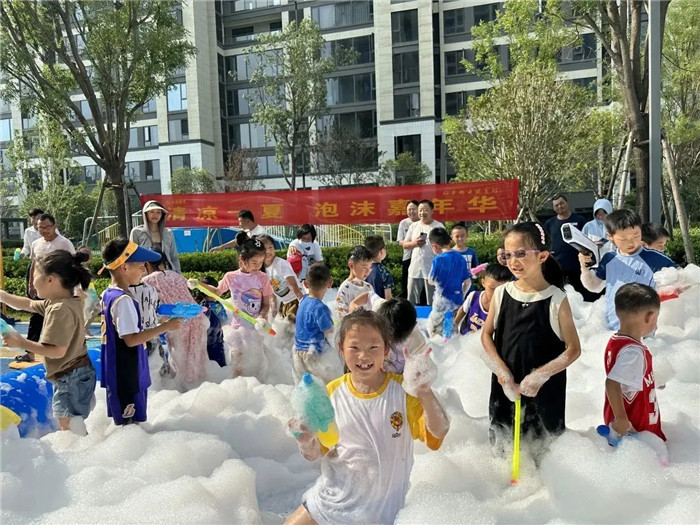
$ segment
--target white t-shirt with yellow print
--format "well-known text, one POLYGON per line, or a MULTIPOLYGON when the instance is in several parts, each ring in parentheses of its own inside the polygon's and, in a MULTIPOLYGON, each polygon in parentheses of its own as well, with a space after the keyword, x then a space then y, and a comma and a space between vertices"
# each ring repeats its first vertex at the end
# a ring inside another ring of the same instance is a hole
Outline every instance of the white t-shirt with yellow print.
POLYGON ((377 392, 370 394, 359 393, 353 386, 348 373, 328 384, 327 389, 333 406, 340 437, 338 444, 322 457, 322 473, 314 486, 305 493, 303 500, 312 518, 319 524, 330 523, 393 523, 397 514, 404 504, 413 463, 413 439, 421 439, 431 450, 437 450, 443 441, 431 435, 426 428, 422 405, 418 399, 407 394, 402 387, 403 375, 388 373, 385 382, 377 392))

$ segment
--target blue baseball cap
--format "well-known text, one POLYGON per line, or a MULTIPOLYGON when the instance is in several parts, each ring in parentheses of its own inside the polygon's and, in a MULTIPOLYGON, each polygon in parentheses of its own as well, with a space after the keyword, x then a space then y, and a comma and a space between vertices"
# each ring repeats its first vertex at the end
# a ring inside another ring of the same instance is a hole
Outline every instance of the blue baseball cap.
POLYGON ((156 262, 161 260, 162 254, 156 252, 138 245, 137 243, 130 241, 120 255, 112 261, 103 265, 103 267, 98 271, 98 275, 100 275, 104 269, 113 270, 126 263, 145 262, 156 262))

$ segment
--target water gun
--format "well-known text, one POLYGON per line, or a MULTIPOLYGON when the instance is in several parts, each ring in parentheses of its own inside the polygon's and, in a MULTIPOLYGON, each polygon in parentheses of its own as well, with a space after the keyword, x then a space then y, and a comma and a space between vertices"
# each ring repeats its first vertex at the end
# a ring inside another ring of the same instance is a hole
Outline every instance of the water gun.
POLYGON ((188 320, 193 318, 206 311, 207 309, 195 303, 181 302, 173 304, 162 304, 158 306, 157 311, 158 315, 176 318, 182 318, 188 320))
POLYGON ((485 270, 488 265, 488 263, 483 263, 471 269, 470 272, 473 277, 477 276, 480 273, 485 270))
MULTIPOLYGON (((230 302, 223 299, 203 286, 199 282, 193 286, 198 290, 220 303, 227 309, 231 311, 234 315, 254 326, 256 323, 256 318, 242 311, 230 302)), ((275 331, 267 321, 265 321, 265 331, 272 336, 276 335, 275 331)))
POLYGON ((520 449, 521 425, 521 400, 519 396, 515 401, 514 426, 513 452, 512 463, 512 471, 511 484, 513 485, 517 484, 519 477, 520 449))
POLYGON ((563 240, 584 255, 593 257, 593 260, 586 266, 594 268, 599 265, 601 258, 600 251, 598 245, 584 234, 577 228, 573 225, 568 223, 561 226, 561 232, 563 240))
POLYGON ((0 318, 0 335, 3 335, 16 331, 10 324, 5 321, 5 319, 0 318))
POLYGON ((174 378, 176 374, 170 364, 169 359, 169 354, 167 342, 164 334, 160 334, 159 338, 160 340, 161 348, 159 349, 159 353, 164 362, 163 363, 159 371, 159 375, 162 377, 174 378))
POLYGON ((300 417, 301 422, 312 431, 316 433, 321 444, 329 449, 336 445, 339 439, 339 432, 334 420, 335 413, 325 387, 320 380, 308 373, 304 373, 300 382, 293 391, 291 400, 294 410, 300 417))
POLYGON ((443 337, 445 341, 449 340, 452 337, 454 329, 454 313, 449 309, 445 314, 443 322, 443 337))
POLYGON ((21 255, 21 250, 20 248, 16 248, 13 256, 14 261, 18 261, 20 259, 21 255))
POLYGON ((668 466, 668 452, 662 439, 650 432, 646 431, 638 433, 629 433, 625 435, 620 435, 607 425, 599 425, 596 429, 597 433, 606 439, 609 445, 613 447, 617 447, 623 439, 628 438, 636 439, 644 443, 653 450, 661 466, 664 467, 668 466))

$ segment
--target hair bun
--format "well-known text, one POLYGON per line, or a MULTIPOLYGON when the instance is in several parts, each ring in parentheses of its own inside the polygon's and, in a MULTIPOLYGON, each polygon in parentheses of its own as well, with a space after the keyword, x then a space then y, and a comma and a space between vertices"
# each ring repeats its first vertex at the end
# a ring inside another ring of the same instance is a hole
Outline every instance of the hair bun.
POLYGON ((82 248, 78 250, 73 254, 73 260, 76 265, 81 265, 87 262, 91 257, 91 253, 86 249, 82 248))

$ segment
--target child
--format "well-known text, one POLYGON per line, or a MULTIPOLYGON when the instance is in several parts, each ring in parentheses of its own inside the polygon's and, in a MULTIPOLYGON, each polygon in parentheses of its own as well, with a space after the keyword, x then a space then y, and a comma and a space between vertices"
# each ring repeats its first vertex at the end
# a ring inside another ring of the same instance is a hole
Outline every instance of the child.
POLYGON ((14 331, 2 335, 3 345, 24 349, 45 357, 46 379, 53 385, 53 396, 52 407, 54 415, 58 420, 60 430, 70 430, 71 418, 87 418, 93 406, 96 380, 96 373, 88 356, 85 342, 83 305, 80 297, 72 296, 77 285, 86 291, 91 281, 90 271, 82 264, 89 258, 82 250, 72 254, 64 250, 57 250, 34 260, 33 285, 42 300, 34 300, 12 295, 0 289, 0 302, 12 307, 44 316, 43 328, 38 342, 31 341, 14 331))
POLYGON ((642 225, 642 244, 646 247, 663 253, 667 242, 670 237, 669 232, 664 227, 659 224, 653 223, 646 223, 642 225))
POLYGON ((297 239, 292 241, 288 247, 287 258, 289 260, 301 258, 301 267, 297 273, 299 279, 303 281, 306 277, 309 267, 314 263, 322 261, 323 257, 320 246, 316 240, 317 234, 315 227, 310 224, 304 224, 298 230, 296 235, 297 239))
POLYGON ((340 351, 350 372, 327 384, 327 390, 335 411, 335 419, 340 435, 339 442, 330 451, 322 447, 315 434, 293 420, 288 423, 290 430, 299 429, 298 445, 302 456, 311 461, 322 458, 322 473, 315 485, 304 494, 301 505, 287 520, 286 524, 317 523, 393 523, 405 500, 413 463, 413 439, 422 440, 432 451, 439 448, 449 428, 449 420, 431 388, 429 379, 419 380, 418 374, 405 377, 383 371, 382 365, 390 349, 390 329, 387 321, 376 313, 360 309, 344 317, 339 328, 340 351), (407 394, 401 386, 416 381, 416 397, 407 394))
POLYGON ((550 242, 539 223, 525 222, 510 227, 506 232, 504 240, 504 257, 517 280, 496 288, 481 335, 487 363, 492 372, 489 412, 490 420, 489 441, 502 450, 513 434, 514 400, 522 395, 523 420, 521 428, 523 435, 545 441, 546 433, 557 435, 565 430, 566 385, 566 368, 580 356, 580 345, 568 300, 564 291, 564 272, 550 253, 550 242))
POLYGON ((277 315, 291 322, 294 322, 299 304, 303 296, 298 279, 289 262, 277 256, 275 252, 274 240, 269 235, 260 235, 256 237, 262 242, 265 249, 265 257, 264 262, 265 268, 265 272, 269 278, 271 286, 274 292, 273 298, 274 302, 272 310, 273 315, 277 315))
MULTIPOLYGON (((214 361, 221 367, 226 366, 226 361, 222 326, 227 320, 227 316, 223 306, 217 301, 212 299, 198 290, 194 290, 194 295, 197 302, 202 306, 207 308, 205 314, 209 321, 209 327, 207 331, 207 353, 210 361, 214 361)), ((205 276, 201 281, 206 284, 215 287, 219 284, 216 279, 210 276, 205 276)))
MULTIPOLYGON (((207 347, 207 331, 209 327, 209 321, 205 315, 200 314, 195 317, 187 320, 179 330, 169 332, 166 336, 170 357, 175 374, 182 386, 189 387, 198 385, 205 379, 206 373, 205 365, 208 360, 207 347)), ((162 256, 158 261, 146 263, 147 275, 143 277, 143 282, 152 286, 157 290, 160 304, 195 303, 189 290, 187 279, 177 272, 164 269, 168 261, 164 255, 157 251, 162 256)))
POLYGON ((403 353, 403 347, 407 348, 412 353, 424 347, 426 343, 425 337, 417 325, 417 314, 414 306, 407 299, 395 299, 383 300, 379 299, 373 305, 373 310, 388 321, 391 329, 391 340, 390 349, 383 366, 385 371, 400 374, 404 373, 405 357, 403 353))
POLYGON ((643 246, 641 229, 642 225, 641 217, 635 212, 624 208, 613 212, 606 217, 606 226, 609 238, 617 247, 617 251, 607 253, 603 256, 599 265, 595 270, 590 269, 585 265, 591 261, 591 256, 579 255, 579 259, 581 266, 581 282, 590 292, 599 292, 605 289, 607 308, 606 316, 608 329, 616 331, 619 327, 619 321, 615 313, 614 299, 617 290, 624 284, 637 282, 655 287, 653 274, 663 268, 676 266, 672 260, 661 253, 643 246))
POLYGON ((293 371, 295 383, 299 382, 304 373, 308 372, 320 378, 326 383, 334 379, 340 375, 340 363, 331 363, 338 366, 327 366, 321 356, 328 353, 330 349, 330 344, 328 340, 333 334, 334 326, 330 310, 323 300, 326 292, 332 284, 330 270, 323 264, 313 264, 307 274, 306 284, 310 294, 301 302, 297 313, 293 360, 293 371))
POLYGON ((336 310, 338 319, 342 319, 349 311, 350 302, 363 292, 373 292, 373 286, 365 280, 368 276, 372 267, 372 256, 370 252, 366 247, 358 245, 351 249, 349 253, 348 264, 350 271, 349 277, 340 285, 336 298, 336 310))
POLYGON ((182 319, 172 318, 148 330, 142 330, 140 315, 137 302, 129 295, 129 286, 139 283, 145 270, 144 263, 159 261, 163 255, 139 246, 134 242, 123 239, 117 239, 108 242, 102 250, 103 266, 98 275, 106 268, 110 272, 111 283, 102 296, 103 315, 102 326, 102 364, 101 383, 107 392, 107 414, 118 425, 147 421, 147 390, 151 383, 147 354, 143 344, 166 331, 179 329, 183 323, 182 319))
MULTIPOLYGON (((452 249, 461 255, 464 259, 470 272, 474 268, 479 265, 477 255, 474 249, 467 246, 466 242, 468 235, 468 231, 466 225, 463 223, 456 223, 451 230, 451 238, 455 245, 452 249)), ((473 290, 473 283, 471 277, 464 281, 463 286, 463 293, 466 294, 473 290)))
POLYGON ((615 306, 617 315, 620 321, 620 327, 607 344, 605 355, 605 368, 607 376, 605 387, 604 420, 617 434, 622 435, 632 432, 650 431, 665 441, 666 438, 661 428, 660 414, 656 398, 652 358, 650 351, 640 340, 655 331, 660 307, 659 296, 653 288, 644 284, 630 283, 620 287, 615 296, 615 306))
POLYGON ((512 275, 508 268, 499 264, 489 264, 484 271, 481 281, 483 287, 483 291, 472 291, 466 298, 463 305, 460 307, 455 316, 455 326, 459 327, 460 334, 464 335, 469 332, 475 332, 480 330, 483 326, 488 314, 490 304, 495 290, 500 286, 512 280, 512 275), (463 319, 464 323, 460 325, 463 319))
POLYGON ((225 274, 217 287, 201 283, 206 288, 219 296, 228 291, 231 293, 231 302, 242 311, 257 319, 255 326, 235 315, 232 316, 231 326, 233 330, 230 337, 230 354, 234 377, 244 375, 261 377, 267 369, 267 359, 263 350, 263 339, 260 333, 267 323, 265 319, 268 313, 273 292, 268 276, 264 272, 265 248, 261 240, 249 237, 245 232, 240 232, 236 237, 237 244, 240 248, 239 261, 239 269, 225 274))
POLYGON ((612 205, 610 201, 606 199, 599 199, 594 203, 593 210, 594 208, 593 220, 589 221, 583 226, 582 233, 597 244, 600 248, 601 254, 614 250, 614 247, 607 237, 605 224, 606 218, 612 211, 612 205))
POLYGON ((386 257, 386 251, 384 238, 380 235, 371 235, 365 238, 365 246, 370 252, 372 256, 372 265, 371 270, 366 280, 371 284, 376 294, 383 299, 392 299, 392 288, 394 284, 394 279, 390 272, 381 263, 386 257))
POLYGON ((436 256, 433 261, 429 279, 430 284, 435 286, 431 313, 428 318, 426 327, 429 334, 442 333, 442 326, 446 311, 455 311, 461 306, 464 300, 462 288, 464 281, 470 278, 470 273, 463 257, 457 252, 451 249, 451 239, 445 228, 439 227, 431 230, 428 237, 432 249, 436 256))

